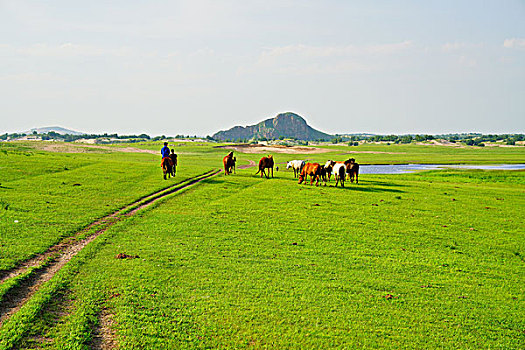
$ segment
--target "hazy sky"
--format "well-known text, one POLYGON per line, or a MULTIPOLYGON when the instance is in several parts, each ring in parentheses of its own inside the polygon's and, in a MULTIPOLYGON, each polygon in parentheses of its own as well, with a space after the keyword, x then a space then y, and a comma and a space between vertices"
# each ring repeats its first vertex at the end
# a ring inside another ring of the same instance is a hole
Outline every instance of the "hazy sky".
POLYGON ((208 134, 237 125, 253 124, 282 112, 293 111, 303 116, 312 126, 329 133, 413 133, 482 132, 486 133, 525 132, 525 0, 387 1, 302 0, 176 1, 129 0, 115 1, 46 1, 0 0, 0 133, 22 131, 35 127, 56 125, 87 132, 147 133, 151 135, 208 134))

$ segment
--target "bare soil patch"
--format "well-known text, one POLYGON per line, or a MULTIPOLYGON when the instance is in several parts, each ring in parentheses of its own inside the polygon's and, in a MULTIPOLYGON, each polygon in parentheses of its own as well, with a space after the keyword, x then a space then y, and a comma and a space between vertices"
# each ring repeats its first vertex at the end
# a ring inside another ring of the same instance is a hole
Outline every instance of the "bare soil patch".
POLYGON ((216 148, 220 148, 232 150, 243 153, 261 154, 272 153, 299 154, 314 154, 327 153, 332 152, 332 150, 313 147, 297 146, 274 145, 270 146, 263 145, 241 144, 236 145, 216 146, 216 148))
POLYGON ((341 153, 338 155, 356 154, 406 154, 406 152, 393 152, 375 151, 353 151, 349 152, 341 153))
POLYGON ((35 149, 41 150, 49 152, 70 153, 97 153, 97 151, 101 151, 99 153, 117 152, 134 153, 141 153, 158 154, 158 152, 153 150, 141 149, 134 147, 113 147, 100 145, 84 144, 71 144, 55 143, 42 141, 33 143, 35 149))

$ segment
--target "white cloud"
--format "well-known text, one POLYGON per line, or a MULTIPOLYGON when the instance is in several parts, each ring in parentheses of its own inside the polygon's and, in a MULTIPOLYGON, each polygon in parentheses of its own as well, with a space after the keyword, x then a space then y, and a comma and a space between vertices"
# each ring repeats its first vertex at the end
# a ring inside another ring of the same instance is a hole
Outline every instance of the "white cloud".
POLYGON ((460 56, 458 61, 459 63, 460 64, 467 67, 474 67, 477 65, 477 61, 473 59, 463 55, 461 56, 460 56))
POLYGON ((61 82, 65 82, 66 80, 65 78, 55 75, 51 73, 33 73, 25 72, 27 73, 12 74, 0 76, 0 81, 6 81, 22 83, 30 83, 46 81, 48 82, 52 81, 61 82))
POLYGON ((446 52, 454 51, 468 49, 474 49, 483 48, 485 44, 479 43, 478 44, 472 43, 463 43, 457 42, 449 43, 450 42, 443 44, 441 47, 442 50, 446 52))
POLYGON ((377 62, 382 57, 404 52, 413 47, 413 41, 403 41, 403 42, 387 44, 358 46, 352 45, 328 46, 313 46, 300 44, 269 48, 264 49, 256 60, 254 64, 240 67, 236 73, 240 75, 247 73, 265 69, 280 73, 287 73, 299 75, 331 73, 356 72, 363 72, 376 70, 380 68, 382 64, 377 62))
POLYGON ((352 45, 344 46, 311 46, 299 44, 281 47, 277 47, 268 49, 262 54, 262 58, 269 57, 276 57, 296 54, 298 55, 312 57, 325 57, 370 54, 392 54, 406 49, 412 47, 412 41, 405 41, 400 43, 386 44, 379 45, 357 46, 352 45))
POLYGON ((106 48, 101 47, 68 43, 53 45, 42 43, 32 45, 19 47, 10 45, 0 45, 0 50, 12 54, 24 56, 62 58, 67 58, 85 56, 116 56, 121 57, 133 55, 135 51, 128 47, 106 48))
POLYGON ((512 48, 525 49, 525 38, 512 38, 510 39, 505 39, 503 45, 506 48, 512 48))

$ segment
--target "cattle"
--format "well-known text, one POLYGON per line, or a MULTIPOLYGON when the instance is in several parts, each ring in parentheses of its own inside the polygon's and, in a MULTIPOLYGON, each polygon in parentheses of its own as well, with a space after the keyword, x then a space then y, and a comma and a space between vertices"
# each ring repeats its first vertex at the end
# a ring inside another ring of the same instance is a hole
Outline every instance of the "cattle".
POLYGON ((356 184, 358 184, 359 164, 355 162, 355 158, 351 158, 344 162, 344 163, 346 167, 346 172, 351 182, 353 182, 355 177, 356 184))
POLYGON ((272 155, 268 155, 267 157, 262 157, 259 162, 259 169, 256 173, 256 174, 261 173, 261 178, 263 177, 263 173, 268 179, 269 177, 270 170, 271 168, 271 173, 272 179, 274 176, 273 174, 274 160, 272 155), (265 169, 269 169, 266 174, 265 169))
POLYGON ((346 167, 344 163, 335 163, 334 161, 332 172, 336 181, 335 187, 337 187, 337 184, 340 183, 342 188, 343 187, 344 187, 345 178, 346 174, 346 167))
POLYGON ((227 175, 231 174, 232 168, 233 167, 235 166, 235 163, 233 155, 233 151, 231 152, 223 158, 223 163, 224 167, 225 175, 227 175))
POLYGON ((305 161, 301 160, 294 160, 287 162, 286 170, 287 169, 292 168, 294 172, 294 178, 296 178, 300 173, 305 164, 305 161))
POLYGON ((316 182, 316 186, 318 186, 321 173, 321 167, 319 163, 306 163, 301 172, 299 176, 299 181, 298 183, 300 184, 307 179, 307 175, 311 177, 311 180, 310 185, 312 185, 314 180, 318 180, 316 182))

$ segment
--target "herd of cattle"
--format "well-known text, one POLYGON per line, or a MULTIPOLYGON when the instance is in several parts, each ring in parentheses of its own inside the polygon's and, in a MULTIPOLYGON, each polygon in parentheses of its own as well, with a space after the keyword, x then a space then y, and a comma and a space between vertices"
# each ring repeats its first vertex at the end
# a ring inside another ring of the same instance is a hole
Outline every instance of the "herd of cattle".
MULTIPOLYGON (((345 161, 338 161, 328 160, 325 164, 313 163, 308 163, 303 160, 294 160, 287 163, 287 169, 293 168, 294 173, 294 177, 298 177, 299 184, 305 182, 310 175, 310 186, 315 180, 318 187, 320 181, 322 181, 326 187, 327 180, 329 182, 333 174, 336 181, 335 187, 339 184, 343 187, 347 177, 352 183, 355 179, 356 185, 358 182, 359 164, 355 162, 355 158, 351 158, 345 161)), ((273 179, 274 160, 272 155, 261 157, 256 174, 264 175, 269 179, 270 171, 273 179)), ((233 156, 233 152, 231 152, 223 158, 223 162, 225 174, 228 175, 235 171, 236 157, 233 156)))

